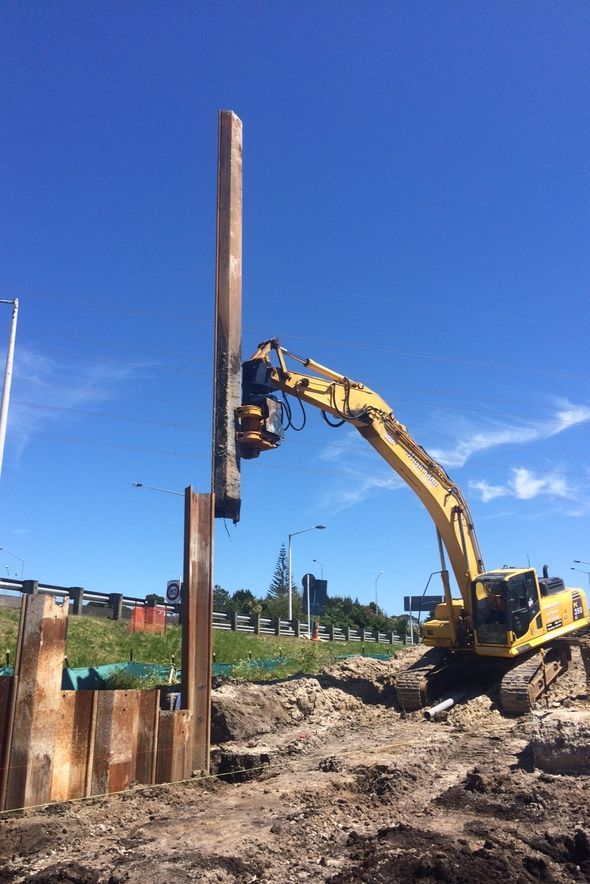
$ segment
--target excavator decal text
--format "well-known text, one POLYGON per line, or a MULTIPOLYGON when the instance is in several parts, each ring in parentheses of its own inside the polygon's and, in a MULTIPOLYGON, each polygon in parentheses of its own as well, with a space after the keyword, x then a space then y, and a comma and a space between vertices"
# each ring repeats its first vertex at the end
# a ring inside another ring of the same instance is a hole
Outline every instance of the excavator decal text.
POLYGON ((406 451, 408 457, 421 472, 423 473, 427 480, 433 487, 437 487, 439 483, 437 481, 428 471, 426 468, 411 451, 406 451))

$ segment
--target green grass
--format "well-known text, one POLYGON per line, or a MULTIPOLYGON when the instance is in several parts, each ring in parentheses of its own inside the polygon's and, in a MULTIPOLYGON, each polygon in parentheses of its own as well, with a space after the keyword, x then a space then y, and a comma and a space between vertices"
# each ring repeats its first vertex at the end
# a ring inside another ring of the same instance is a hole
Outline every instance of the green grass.
MULTIPOLYGON (((229 632, 213 631, 213 649, 217 663, 241 663, 235 675, 253 679, 281 678, 298 672, 313 674, 340 655, 361 653, 361 642, 311 642, 307 640, 282 637, 262 636, 229 632), (278 658, 287 657, 287 662, 279 668, 271 671, 253 667, 249 660, 278 658)), ((66 653, 69 668, 88 667, 129 660, 132 654, 134 662, 159 663, 168 664, 173 656, 178 667, 181 660, 181 627, 170 627, 164 635, 129 631, 128 623, 81 616, 70 616, 66 644, 66 653)), ((0 652, 4 663, 4 651, 9 651, 11 664, 14 660, 18 625, 19 612, 8 609, 0 609, 0 652)), ((366 654, 391 652, 396 646, 368 642, 365 647, 366 654)))

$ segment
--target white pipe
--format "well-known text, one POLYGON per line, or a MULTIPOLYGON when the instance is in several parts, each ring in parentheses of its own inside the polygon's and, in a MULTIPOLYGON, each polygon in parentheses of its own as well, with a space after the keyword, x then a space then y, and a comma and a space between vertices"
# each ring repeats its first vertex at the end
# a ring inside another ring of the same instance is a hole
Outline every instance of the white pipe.
POLYGON ((451 708, 455 704, 455 700, 453 698, 449 698, 429 708, 424 710, 424 715, 427 720, 435 720, 439 714, 451 708))
POLYGON ((12 303, 13 307, 11 329, 7 354, 2 396, 0 407, 0 475, 2 468, 7 425, 8 409, 12 378, 13 363, 18 312, 18 298, 11 301, 2 300, 0 303, 12 303))

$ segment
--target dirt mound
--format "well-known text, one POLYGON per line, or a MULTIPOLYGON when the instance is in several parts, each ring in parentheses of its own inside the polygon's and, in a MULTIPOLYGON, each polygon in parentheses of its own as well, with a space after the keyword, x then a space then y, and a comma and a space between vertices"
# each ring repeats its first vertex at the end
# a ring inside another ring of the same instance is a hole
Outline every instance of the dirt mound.
POLYGON ((488 884, 510 881, 527 882, 556 880, 549 874, 546 860, 528 855, 517 857, 509 848, 487 838, 481 846, 473 848, 466 839, 453 839, 434 832, 402 824, 390 828, 384 828, 372 837, 363 837, 352 833, 346 845, 351 863, 348 869, 329 878, 330 884, 358 884, 365 881, 374 884, 391 884, 395 882, 419 881, 423 884, 439 884, 444 881, 450 884, 471 884, 475 881, 484 881, 488 884))
POLYGON ((367 703, 381 703, 394 701, 394 690, 395 674, 402 667, 402 663, 393 657, 389 660, 385 661, 362 657, 351 657, 323 669, 319 677, 320 684, 325 687, 335 687, 362 700, 367 703))
POLYGON ((526 819, 543 820, 551 817, 552 790, 550 786, 520 771, 508 780, 504 774, 495 773, 493 768, 489 770, 476 767, 469 771, 459 784, 451 787, 438 796, 436 803, 439 807, 456 810, 479 817, 494 817, 506 820, 526 819))
POLYGON ((212 692, 212 743, 217 744, 229 741, 248 740, 305 722, 330 725, 335 717, 343 721, 350 720, 364 704, 391 703, 394 695, 393 688, 396 673, 406 666, 417 655, 415 650, 408 655, 402 653, 399 658, 383 661, 360 657, 348 658, 324 669, 317 678, 298 677, 279 683, 262 683, 226 682, 212 692))
POLYGON ((448 715, 448 721, 455 727, 462 730, 471 730, 480 727, 492 727, 502 721, 502 716, 495 699, 489 694, 483 694, 464 703, 460 703, 451 709, 448 715))
POLYGON ((361 700, 337 688, 324 688, 316 678, 298 678, 278 684, 257 684, 227 683, 212 693, 212 743, 249 740, 255 737, 277 732, 283 729, 306 721, 329 725, 335 717, 345 721, 354 715, 363 705, 361 700))
POLYGON ((531 742, 535 766, 550 773, 571 774, 590 774, 590 711, 582 710, 561 709, 536 718, 535 733, 531 742))

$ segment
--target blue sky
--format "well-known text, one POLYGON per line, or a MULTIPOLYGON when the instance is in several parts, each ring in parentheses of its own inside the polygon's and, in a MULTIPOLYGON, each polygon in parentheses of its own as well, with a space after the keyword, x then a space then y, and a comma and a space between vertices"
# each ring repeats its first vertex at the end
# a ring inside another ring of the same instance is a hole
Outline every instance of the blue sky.
MULTIPOLYGON (((569 571, 573 558, 590 561, 589 344, 590 7, 582 3, 345 3, 323 2, 11 3, 0 11, 1 140, 0 297, 21 299, 16 364, 1 492, 1 572, 19 572, 42 581, 138 595, 161 590, 182 568, 182 499, 130 486, 134 481, 174 490, 210 488, 210 464, 217 110, 231 107, 244 121, 244 357, 269 336, 376 389, 421 445, 439 458, 469 499, 487 567, 548 562, 552 571, 583 587, 587 577, 569 571)), ((281 449, 243 466, 242 522, 216 526, 215 580, 231 591, 244 586, 264 595, 286 535, 321 522, 328 527, 293 539, 294 577, 323 567, 331 592, 372 600, 379 570, 379 601, 389 613, 401 611, 403 595, 420 592, 438 563, 434 529, 422 506, 352 429, 331 430, 310 408, 304 433, 290 433, 281 449)), ((10 308, 0 311, 2 357, 8 340, 10 308)))

